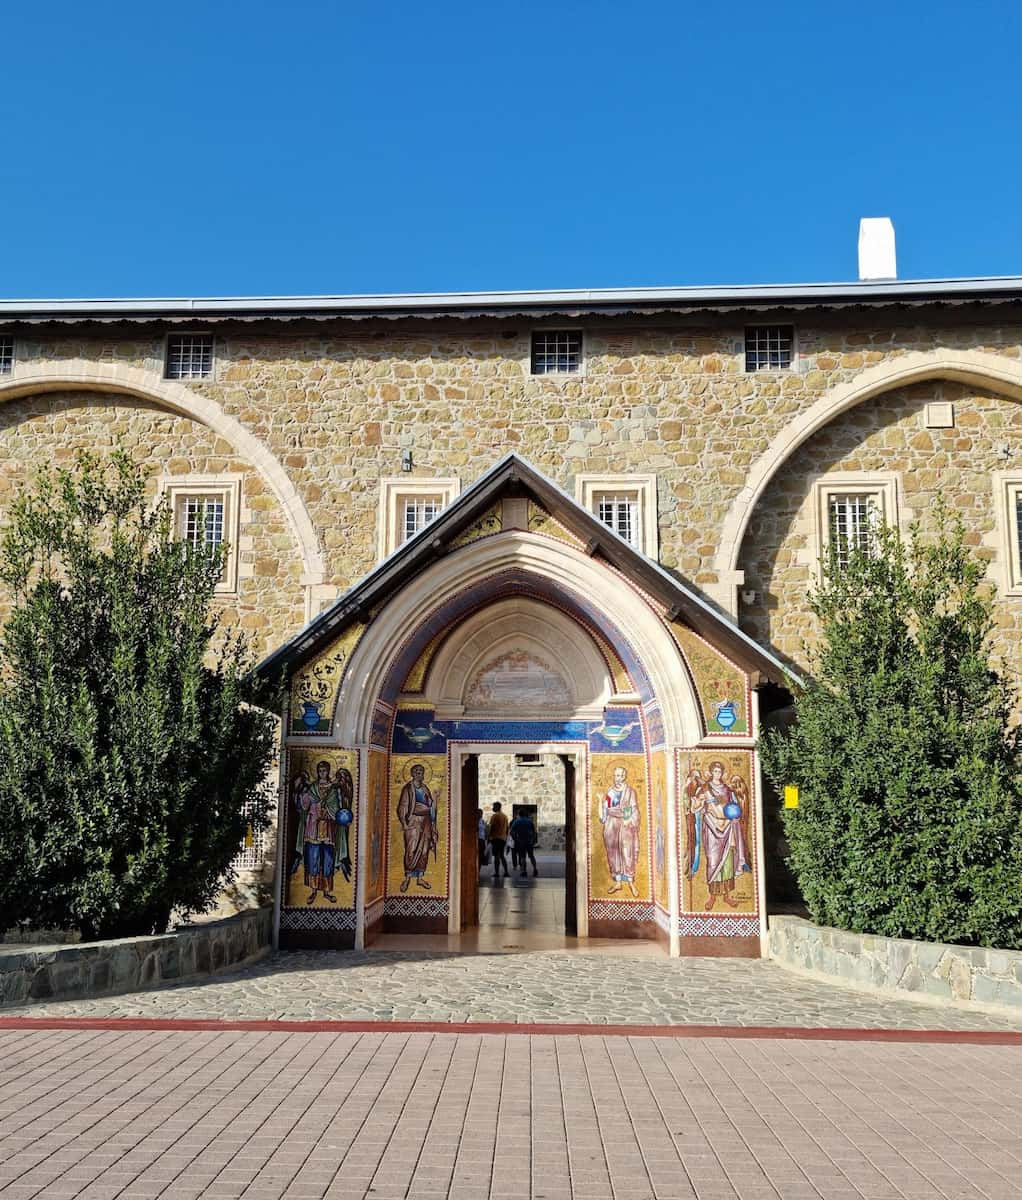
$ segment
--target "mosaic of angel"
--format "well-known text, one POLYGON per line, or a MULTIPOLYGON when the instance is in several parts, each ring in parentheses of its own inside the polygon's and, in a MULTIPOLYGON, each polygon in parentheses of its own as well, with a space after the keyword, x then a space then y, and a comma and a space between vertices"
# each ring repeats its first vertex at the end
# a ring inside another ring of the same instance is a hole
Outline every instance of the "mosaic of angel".
POLYGON ((732 909, 741 903, 733 896, 738 876, 752 871, 746 831, 749 796, 745 781, 737 774, 728 779, 724 763, 716 759, 709 764, 707 779, 696 769, 691 770, 685 784, 686 844, 688 857, 685 867, 687 877, 694 878, 701 869, 705 869, 709 895, 704 908, 712 911, 719 897, 732 909))
POLYGON ((294 801, 298 814, 297 831, 292 876, 304 862, 304 884, 311 890, 306 904, 312 905, 320 891, 328 902, 336 903, 334 887, 335 872, 339 867, 346 881, 350 881, 352 866, 349 844, 349 832, 353 817, 354 784, 351 771, 341 766, 331 779, 331 764, 326 760, 316 763, 316 778, 313 782, 305 771, 300 772, 294 782, 294 801))

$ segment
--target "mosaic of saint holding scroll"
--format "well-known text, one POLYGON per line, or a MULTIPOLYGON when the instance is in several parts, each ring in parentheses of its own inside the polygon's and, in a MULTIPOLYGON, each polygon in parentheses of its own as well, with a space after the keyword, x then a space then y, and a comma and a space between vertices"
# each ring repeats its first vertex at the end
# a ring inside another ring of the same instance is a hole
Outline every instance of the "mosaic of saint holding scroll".
POLYGON ((635 898, 639 894, 635 884, 639 847, 640 815, 636 790, 627 781, 627 772, 624 766, 616 766, 613 773, 613 784, 600 800, 599 819, 603 829, 603 837, 609 870, 614 882, 607 890, 609 895, 621 891, 624 884, 635 898))
POLYGON ((428 890, 432 886, 425 878, 431 850, 436 860, 438 841, 437 818, 437 802, 425 780, 425 767, 420 763, 415 763, 410 770, 410 779, 404 784, 399 797, 396 814, 401 827, 404 843, 404 879, 400 886, 401 893, 407 891, 410 881, 414 878, 418 886, 428 890))
POLYGON ((737 907, 740 902, 733 896, 737 877, 752 870, 744 824, 748 803, 748 795, 744 781, 736 774, 727 782, 724 763, 716 759, 709 764, 709 779, 704 779, 698 769, 690 771, 686 784, 686 822, 688 857, 685 874, 694 879, 704 860, 709 895, 704 907, 708 911, 713 909, 719 896, 730 907, 737 907))
POLYGON ((340 767, 331 781, 331 763, 321 760, 316 766, 316 782, 311 782, 305 772, 300 772, 295 781, 295 804, 298 811, 298 821, 292 875, 296 873, 300 864, 304 861, 304 883, 311 890, 306 904, 312 905, 320 891, 328 902, 337 903, 333 893, 335 870, 338 865, 346 881, 350 881, 352 866, 349 845, 349 828, 352 822, 354 787, 351 772, 346 768, 340 767))

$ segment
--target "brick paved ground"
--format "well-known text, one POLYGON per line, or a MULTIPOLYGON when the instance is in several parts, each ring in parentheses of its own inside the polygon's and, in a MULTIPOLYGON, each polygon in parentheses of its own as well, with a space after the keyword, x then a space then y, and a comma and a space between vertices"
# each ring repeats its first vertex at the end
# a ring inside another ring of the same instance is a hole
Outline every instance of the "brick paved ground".
POLYGON ((652 1200, 795 1200, 824 1197, 830 1200, 1005 1199, 1022 1195, 1022 1047, 817 1041, 368 1033, 147 1032, 123 1030, 0 1031, 0 1195, 11 1200, 87 1197, 93 1200, 332 1198, 339 1200, 652 1200))
POLYGON ((60 1016, 346 1020, 414 1020, 533 1023, 667 1024, 989 1030, 1022 1028, 1022 1015, 996 1015, 875 996, 800 977, 766 960, 670 959, 650 945, 629 950, 620 944, 613 953, 545 952, 464 955, 439 952, 283 952, 244 970, 207 981, 115 997, 42 1004, 2 1011, 4 1016, 60 1016))

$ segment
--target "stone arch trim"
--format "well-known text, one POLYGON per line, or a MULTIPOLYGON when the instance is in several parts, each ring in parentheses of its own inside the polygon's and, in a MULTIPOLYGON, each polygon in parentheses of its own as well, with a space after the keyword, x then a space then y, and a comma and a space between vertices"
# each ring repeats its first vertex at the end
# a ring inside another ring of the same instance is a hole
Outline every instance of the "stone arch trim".
POLYGON ((336 743, 349 746, 370 744, 375 702, 380 698, 392 703, 409 668, 437 631, 430 625, 434 620, 445 628, 477 610, 480 605, 522 594, 556 606, 586 623, 598 609, 597 631, 616 645, 627 644, 646 680, 636 680, 639 702, 659 701, 667 742, 679 745, 695 744, 703 737, 698 702, 682 658, 667 628, 642 595, 601 564, 566 545, 517 530, 481 540, 457 555, 444 556, 388 601, 359 642, 348 663, 336 710, 333 733, 336 743))
POLYGON ((737 566, 743 540, 752 512, 773 477, 789 457, 808 439, 839 415, 884 392, 934 379, 945 379, 989 389, 1022 402, 1022 361, 988 351, 939 349, 931 351, 909 353, 861 371, 852 379, 835 385, 805 412, 779 432, 749 471, 747 481, 732 503, 724 523, 714 564, 718 580, 719 600, 732 612, 735 607, 735 588, 740 582, 737 566))
POLYGON ((28 369, 16 370, 12 378, 0 383, 0 403, 39 393, 68 390, 78 390, 115 393, 149 401, 206 425, 226 441, 259 472, 278 500, 297 540, 304 567, 302 581, 307 588, 322 586, 325 576, 325 565, 313 524, 303 501, 281 464, 266 446, 212 399, 175 381, 164 379, 152 372, 122 364, 112 365, 79 359, 25 364, 28 369))

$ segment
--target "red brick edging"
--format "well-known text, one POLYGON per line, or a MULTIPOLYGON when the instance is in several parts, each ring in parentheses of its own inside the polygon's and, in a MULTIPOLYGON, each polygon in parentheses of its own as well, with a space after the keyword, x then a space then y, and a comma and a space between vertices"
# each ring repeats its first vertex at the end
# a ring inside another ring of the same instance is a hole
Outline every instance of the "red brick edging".
POLYGON ((178 1018, 0 1017, 0 1030, 49 1030, 64 1029, 247 1032, 349 1033, 450 1033, 486 1035, 548 1035, 807 1040, 998 1045, 1022 1045, 1022 1031, 933 1030, 831 1027, 682 1025, 633 1025, 485 1022, 297 1020, 223 1020, 178 1018))

